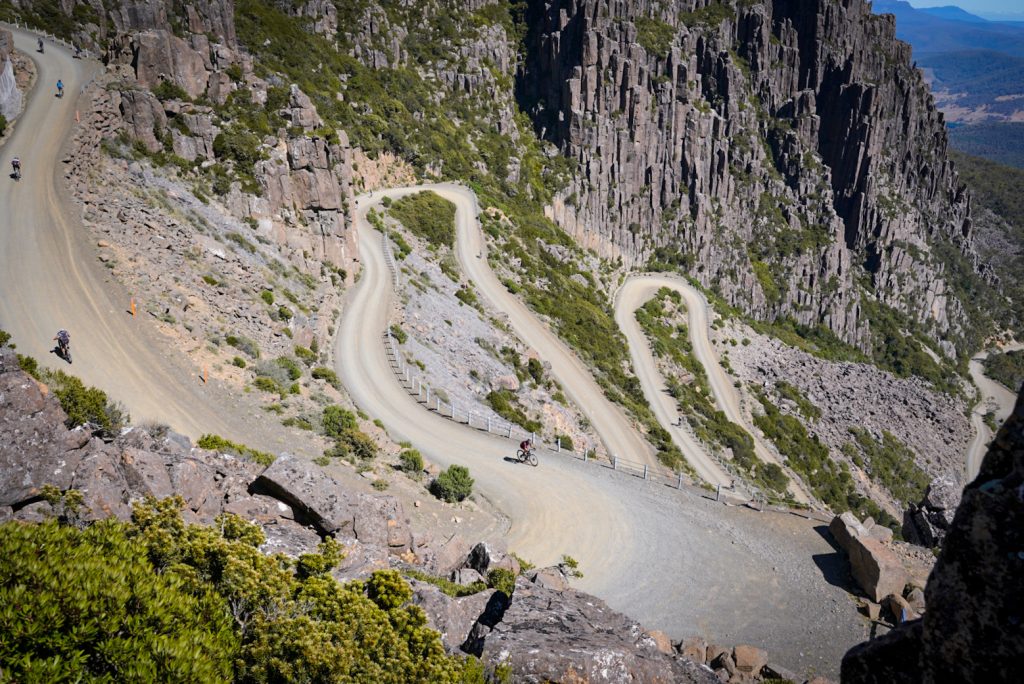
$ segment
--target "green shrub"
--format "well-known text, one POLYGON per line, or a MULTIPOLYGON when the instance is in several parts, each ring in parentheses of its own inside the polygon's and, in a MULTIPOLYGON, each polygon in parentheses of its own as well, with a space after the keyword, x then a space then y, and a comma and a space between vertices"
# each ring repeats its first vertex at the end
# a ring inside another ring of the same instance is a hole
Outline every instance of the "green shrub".
POLYGON ((415 449, 405 449, 399 454, 400 466, 402 470, 410 474, 421 474, 424 468, 424 461, 419 451, 415 449))
POLYGON ((7 678, 16 681, 229 681, 240 645, 226 599, 205 583, 187 581, 188 572, 156 572, 149 558, 147 541, 134 535, 132 525, 110 520, 81 529, 59 526, 54 520, 37 525, 14 523, 0 524, 0 634, 0 658, 7 678))
POLYGON ((489 587, 484 581, 477 581, 468 585, 461 585, 444 578, 432 575, 415 569, 407 568, 402 571, 405 576, 437 586, 444 594, 456 598, 476 594, 484 590, 489 587))
POLYGON ((259 137, 248 131, 235 128, 228 128, 216 136, 213 143, 213 149, 217 159, 231 159, 244 168, 249 169, 258 161, 262 159, 259 137))
POLYGON ((239 356, 235 356, 232 361, 232 365, 242 369, 246 368, 247 364, 243 358, 239 356))
POLYGON ((190 99, 185 90, 171 81, 163 80, 151 91, 161 102, 169 100, 178 100, 189 101, 190 99))
POLYGON ((197 447, 208 450, 231 454, 253 461, 262 465, 268 466, 274 462, 275 458, 272 454, 255 449, 242 444, 236 443, 214 434, 203 434, 196 443, 197 447))
POLYGON ((4 330, 0 330, 0 347, 8 346, 9 341, 10 343, 11 335, 4 330))
POLYGON ((294 353, 296 357, 302 361, 308 366, 312 366, 317 360, 317 354, 308 348, 296 345, 294 348, 294 353))
POLYGON ((471 494, 474 481, 470 476, 469 470, 464 466, 452 465, 437 476, 431 485, 431 492, 437 497, 449 503, 463 501, 471 494))
POLYGON ((269 290, 263 290, 260 294, 260 298, 268 305, 273 305, 275 300, 273 292, 269 290))
POLYGON ((403 344, 407 341, 408 337, 407 333, 397 324, 392 324, 390 327, 390 331, 399 344, 403 344))
POLYGON ((260 351, 256 342, 244 336, 226 335, 225 342, 229 345, 241 351, 254 359, 260 359, 260 351))
POLYGON ((676 31, 672 26, 660 20, 647 17, 638 17, 635 21, 637 32, 637 40, 640 44, 649 54, 664 58, 668 56, 676 31))
POLYGON ((279 395, 283 398, 286 393, 285 389, 273 378, 265 376, 257 376, 253 381, 253 386, 262 391, 279 395))
POLYGON ((514 591, 516 579, 515 575, 511 570, 504 568, 494 568, 488 572, 487 579, 488 586, 502 592, 507 597, 511 597, 514 591))
POLYGON ((0 137, 5 133, 8 123, 7 118, 0 113, 0 137))
POLYGON ((571 556, 567 555, 562 555, 559 565, 570 577, 578 578, 583 578, 583 574, 579 569, 579 562, 571 556))
POLYGON ((295 360, 288 357, 278 357, 274 362, 279 366, 286 371, 288 380, 294 381, 300 379, 302 375, 302 368, 295 360))
POLYGON ((315 379, 322 379, 336 389, 340 389, 340 383, 336 373, 334 370, 326 367, 317 367, 311 370, 311 376, 315 379))
POLYGON ((340 438, 346 431, 359 429, 355 414, 337 405, 329 405, 324 408, 322 414, 321 422, 324 434, 329 437, 334 438, 340 438))
POLYGON ((489 392, 486 398, 487 402, 496 413, 505 419, 520 426, 525 430, 532 433, 541 432, 542 425, 539 421, 529 418, 516 397, 510 390, 500 389, 489 392))
POLYGON ((455 205, 431 191, 425 191, 402 197, 394 201, 388 210, 389 214, 411 231, 435 247, 452 246, 455 238, 455 205))
POLYGON ((282 320, 287 321, 291 320, 294 316, 294 313, 289 307, 281 305, 283 306, 278 307, 277 312, 278 317, 282 320))

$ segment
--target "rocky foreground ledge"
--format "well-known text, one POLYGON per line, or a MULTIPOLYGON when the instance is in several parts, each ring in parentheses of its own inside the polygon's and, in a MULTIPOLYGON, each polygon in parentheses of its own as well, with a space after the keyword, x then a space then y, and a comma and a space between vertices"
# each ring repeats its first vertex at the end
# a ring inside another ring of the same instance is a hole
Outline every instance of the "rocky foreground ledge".
POLYGON ((511 596, 492 588, 454 599, 429 580, 410 578, 414 602, 422 607, 450 652, 473 653, 490 665, 510 664, 514 681, 746 683, 781 677, 804 681, 769 663, 768 653, 751 646, 722 647, 694 637, 676 643, 660 632, 649 631, 595 597, 572 589, 563 568, 555 566, 523 572, 516 557, 486 543, 471 544, 457 535, 444 540, 412 529, 396 497, 348 490, 314 464, 283 453, 269 468, 232 455, 193 447, 189 439, 160 426, 132 427, 106 442, 82 428, 66 429, 66 415, 48 388, 20 370, 15 352, 0 348, 0 521, 38 522, 59 514, 42 496, 43 486, 79 491, 85 500, 78 519, 84 524, 112 516, 128 520, 133 503, 146 497, 180 496, 186 502, 182 517, 191 524, 212 524, 221 513, 233 513, 262 527, 267 539, 261 551, 292 556, 313 552, 324 537, 331 535, 342 543, 347 555, 332 574, 341 581, 366 577, 379 569, 417 570, 421 577, 440 577, 464 586, 476 583, 497 567, 517 576, 511 596))

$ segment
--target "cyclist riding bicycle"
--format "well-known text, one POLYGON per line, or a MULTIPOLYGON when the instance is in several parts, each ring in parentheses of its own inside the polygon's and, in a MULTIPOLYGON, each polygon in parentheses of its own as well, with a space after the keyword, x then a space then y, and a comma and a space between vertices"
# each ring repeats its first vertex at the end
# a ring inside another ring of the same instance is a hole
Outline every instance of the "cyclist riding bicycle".
POLYGON ((58 351, 61 356, 70 363, 70 336, 67 330, 61 328, 53 339, 57 341, 58 351))
POLYGON ((12 160, 12 167, 15 178, 21 178, 21 161, 19 157, 14 157, 12 160))
POLYGON ((526 439, 520 443, 520 449, 525 452, 529 452, 532 451, 532 443, 530 439, 526 439))
POLYGON ((62 80, 58 79, 56 87, 57 87, 57 91, 58 97, 62 97, 63 95, 64 86, 62 82, 62 80))

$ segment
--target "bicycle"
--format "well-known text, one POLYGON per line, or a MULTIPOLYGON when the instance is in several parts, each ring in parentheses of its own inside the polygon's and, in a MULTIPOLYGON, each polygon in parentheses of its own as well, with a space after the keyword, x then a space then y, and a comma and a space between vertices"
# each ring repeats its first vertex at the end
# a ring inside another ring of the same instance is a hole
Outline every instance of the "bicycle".
POLYGON ((524 450, 519 448, 516 455, 517 459, 520 463, 527 463, 533 466, 537 466, 539 463, 538 459, 533 449, 524 450))

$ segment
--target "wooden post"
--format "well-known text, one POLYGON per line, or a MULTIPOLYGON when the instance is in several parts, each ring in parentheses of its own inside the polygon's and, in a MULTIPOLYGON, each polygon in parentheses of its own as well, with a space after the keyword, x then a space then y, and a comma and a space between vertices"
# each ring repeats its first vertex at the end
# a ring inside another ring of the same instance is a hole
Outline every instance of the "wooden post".
POLYGON ((131 314, 134 318, 136 315, 136 306, 135 299, 133 296, 130 301, 130 306, 131 314))

